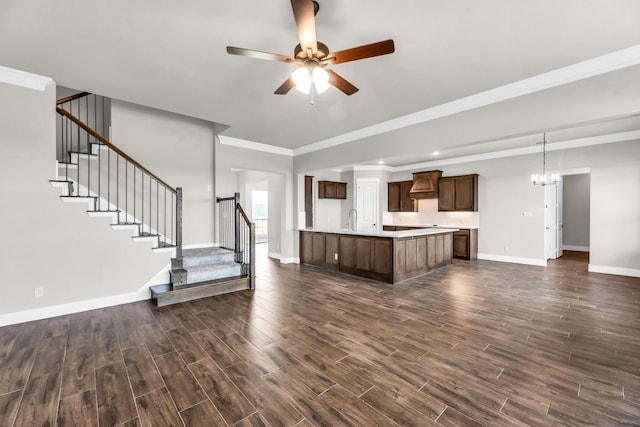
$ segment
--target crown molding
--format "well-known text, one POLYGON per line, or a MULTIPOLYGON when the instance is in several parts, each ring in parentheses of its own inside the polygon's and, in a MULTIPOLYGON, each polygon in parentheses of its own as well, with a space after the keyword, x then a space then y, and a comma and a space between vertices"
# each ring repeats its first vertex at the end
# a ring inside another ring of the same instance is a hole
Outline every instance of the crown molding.
POLYGON ((5 83, 11 85, 23 87, 36 90, 43 91, 54 81, 51 78, 18 70, 0 66, 0 83, 5 83))
MULTIPOLYGON (((611 72, 640 64, 640 44, 633 46, 519 81, 403 116, 293 149, 289 149, 252 141, 219 135, 220 143, 227 145, 292 157, 306 154, 344 144, 357 140, 381 134, 422 123, 529 94, 611 72)), ((490 156, 498 156, 505 157, 533 153, 541 149, 531 148, 525 148, 486 154, 490 156)), ((455 163, 454 159, 426 162, 431 165, 445 165, 455 163)), ((576 147, 588 142, 589 138, 574 140, 576 147)), ((412 164, 401 168, 390 168, 394 170, 404 170, 413 168, 412 164)), ((482 155, 457 158, 459 159, 474 158, 482 160, 482 155)), ((383 165, 384 169, 359 169, 362 170, 390 170, 383 165)), ((602 135, 593 138, 602 139, 602 135)))
POLYGON ((262 143, 241 139, 222 135, 218 135, 219 140, 222 145, 225 145, 252 150, 264 152, 290 157, 294 157, 294 151, 290 149, 284 148, 262 143))
POLYGON ((633 46, 532 77, 423 110, 323 140, 294 149, 294 156, 306 154, 365 138, 437 119, 533 93, 581 80, 640 64, 640 44, 633 46))
MULTIPOLYGON (((428 168, 479 161, 496 159, 530 154, 541 153, 543 150, 542 145, 538 145, 498 151, 466 156, 424 162, 399 166, 391 168, 390 172, 398 172, 424 168, 428 168)), ((605 144, 622 142, 640 139, 640 130, 630 131, 575 139, 556 142, 546 145, 546 151, 550 152, 591 146, 605 144)))

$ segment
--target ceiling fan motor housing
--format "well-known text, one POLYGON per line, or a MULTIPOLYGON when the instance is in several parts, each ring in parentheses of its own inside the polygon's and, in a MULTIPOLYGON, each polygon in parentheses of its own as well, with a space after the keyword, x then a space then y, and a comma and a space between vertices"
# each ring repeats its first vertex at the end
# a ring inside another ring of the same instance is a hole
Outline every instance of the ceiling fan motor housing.
POLYGON ((321 60, 325 58, 329 55, 330 51, 328 47, 323 43, 317 40, 317 50, 316 54, 310 57, 308 53, 303 50, 300 44, 297 44, 294 50, 294 57, 301 60, 308 59, 312 59, 312 58, 321 60))

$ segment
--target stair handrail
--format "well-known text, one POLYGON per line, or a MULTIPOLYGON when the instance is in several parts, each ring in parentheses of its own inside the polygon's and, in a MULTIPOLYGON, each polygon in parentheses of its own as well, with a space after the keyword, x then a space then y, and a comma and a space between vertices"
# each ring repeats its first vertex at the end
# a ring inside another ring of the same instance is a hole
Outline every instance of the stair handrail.
POLYGON ((217 197, 216 201, 220 206, 219 210, 226 211, 227 215, 219 213, 219 224, 220 246, 234 251, 236 262, 241 263, 247 268, 244 274, 248 275, 249 281, 250 289, 255 289, 255 224, 248 216, 240 204, 240 193, 235 193, 233 197, 217 197), (233 242, 228 239, 231 229, 233 226, 233 242), (230 224, 231 220, 233 217, 233 224, 230 224), (225 217, 230 221, 224 221, 225 217))
POLYGON ((251 221, 239 202, 236 205, 237 212, 239 212, 240 216, 244 219, 245 225, 249 227, 249 268, 247 273, 249 278, 250 289, 255 289, 255 223, 251 221))
POLYGON ((114 145, 101 135, 92 129, 66 110, 60 107, 55 107, 58 113, 68 118, 103 144, 105 145, 141 170, 152 177, 168 189, 174 193, 176 193, 176 189, 172 187, 131 157, 114 145))
MULTIPOLYGON (((182 218, 183 194, 181 186, 174 188, 111 142, 102 134, 106 129, 104 111, 106 98, 99 97, 102 101, 102 132, 93 128, 89 119, 89 96, 95 96, 93 107, 97 113, 96 100, 98 96, 88 92, 81 92, 56 101, 56 112, 61 118, 77 128, 77 132, 62 125, 59 129, 62 140, 71 139, 70 145, 61 145, 60 158, 64 166, 64 182, 69 182, 68 195, 73 197, 74 186, 73 181, 68 181, 70 168, 64 159, 73 153, 74 138, 79 149, 81 131, 87 135, 86 144, 91 156, 90 144, 98 145, 107 149, 106 157, 97 153, 98 164, 97 169, 97 196, 92 196, 90 162, 86 168, 86 195, 94 198, 94 210, 101 210, 105 203, 107 211, 117 212, 117 223, 124 225, 136 225, 136 205, 138 200, 141 212, 138 233, 144 235, 146 226, 150 235, 158 235, 158 247, 174 246, 177 257, 182 257, 182 218), (126 177, 129 167, 133 167, 133 215, 127 210, 121 211, 119 193, 122 184, 116 181, 112 187, 109 182, 111 170, 117 174, 120 169, 120 161, 124 162, 125 179, 124 184, 124 204, 126 209, 129 199, 129 185, 126 177), (106 199, 101 199, 100 170, 102 165, 106 166, 106 199), (85 105, 87 110, 86 114, 88 122, 83 122, 81 111, 77 117, 74 113, 73 106, 77 104, 78 108, 82 108, 81 100, 87 98, 85 105), (145 224, 145 177, 148 182, 148 224, 145 224), (136 171, 142 175, 139 182, 142 199, 136 198, 136 171), (156 230, 153 230, 153 206, 154 194, 155 185, 156 230), (117 156, 112 167, 111 152, 117 156), (115 189, 115 201, 112 193, 111 188, 115 189), (167 245, 167 236, 173 245, 167 245), (121 213, 125 215, 121 223, 121 213), (166 196, 172 196, 169 202, 166 196), (162 197, 160 188, 165 193, 162 197), (103 163, 100 158, 106 159, 103 163), (95 141, 90 141, 91 136, 95 141)), ((83 197, 80 193, 80 175, 78 171, 76 179, 78 180, 76 197, 83 197)), ((94 114, 94 120, 97 126, 98 119, 94 114)))
POLYGON ((89 92, 82 92, 63 98, 59 99, 56 101, 56 105, 60 105, 77 99, 91 95, 93 94, 89 92))

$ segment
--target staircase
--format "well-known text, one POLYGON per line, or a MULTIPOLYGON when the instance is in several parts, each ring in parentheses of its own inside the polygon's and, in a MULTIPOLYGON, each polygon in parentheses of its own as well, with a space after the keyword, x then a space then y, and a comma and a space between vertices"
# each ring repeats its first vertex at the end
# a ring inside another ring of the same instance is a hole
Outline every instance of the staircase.
POLYGON ((168 285, 151 286, 152 298, 156 299, 158 307, 177 302, 181 302, 250 288, 240 263, 235 262, 235 252, 231 250, 217 247, 207 248, 187 249, 183 250, 182 261, 175 257, 172 261, 172 269, 171 273, 173 289, 168 285), (183 286, 176 286, 175 283, 183 283, 183 286))
POLYGON ((111 217, 111 229, 131 231, 134 242, 153 242, 153 251, 170 251, 175 255, 171 262, 170 283, 151 287, 151 294, 159 306, 246 289, 254 289, 255 267, 254 253, 255 243, 255 228, 240 206, 238 193, 232 198, 218 200, 233 200, 233 216, 224 215, 220 225, 224 230, 233 229, 234 241, 219 248, 182 249, 182 189, 172 187, 102 136, 108 134, 110 112, 109 99, 84 92, 57 101, 57 178, 50 181, 51 185, 60 189, 62 201, 69 203, 86 203, 89 217, 111 217))

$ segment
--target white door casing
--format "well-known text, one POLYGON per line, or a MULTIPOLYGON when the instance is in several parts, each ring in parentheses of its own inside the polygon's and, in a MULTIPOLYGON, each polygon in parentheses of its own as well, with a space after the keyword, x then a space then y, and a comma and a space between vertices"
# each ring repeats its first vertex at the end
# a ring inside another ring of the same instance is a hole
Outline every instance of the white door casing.
POLYGON ((556 185, 547 185, 544 187, 544 201, 545 205, 544 216, 545 238, 544 240, 545 244, 544 256, 545 260, 556 258, 557 248, 556 240, 557 236, 557 219, 556 221, 557 209, 556 205, 557 201, 556 190, 556 185))
POLYGON ((357 231, 378 233, 379 229, 379 206, 378 202, 379 196, 379 178, 356 178, 356 208, 358 216, 357 227, 357 231))
POLYGON ((563 230, 564 226, 563 221, 563 180, 561 175, 558 183, 555 185, 556 189, 556 257, 558 258, 563 255, 563 230))

